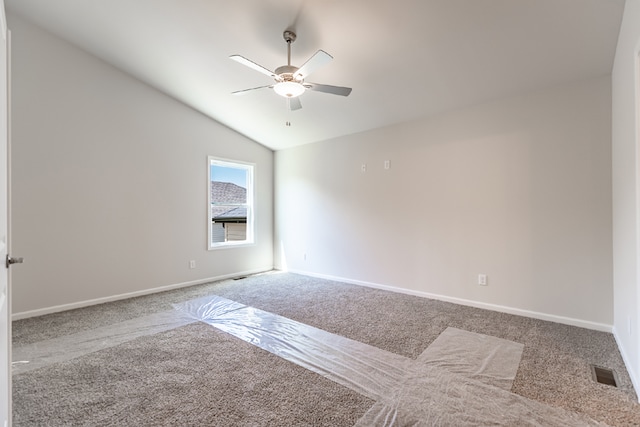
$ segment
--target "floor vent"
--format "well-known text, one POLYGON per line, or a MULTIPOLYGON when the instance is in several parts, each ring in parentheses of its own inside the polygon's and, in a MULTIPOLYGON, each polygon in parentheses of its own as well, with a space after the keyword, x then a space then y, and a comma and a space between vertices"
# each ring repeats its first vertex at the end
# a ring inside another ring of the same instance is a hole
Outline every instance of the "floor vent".
POLYGON ((236 277, 232 279, 234 280, 241 280, 246 278, 248 276, 239 276, 241 277, 236 277))
POLYGON ((591 368, 593 380, 597 382, 603 384, 609 385, 617 388, 617 377, 614 371, 610 369, 592 365, 591 368))

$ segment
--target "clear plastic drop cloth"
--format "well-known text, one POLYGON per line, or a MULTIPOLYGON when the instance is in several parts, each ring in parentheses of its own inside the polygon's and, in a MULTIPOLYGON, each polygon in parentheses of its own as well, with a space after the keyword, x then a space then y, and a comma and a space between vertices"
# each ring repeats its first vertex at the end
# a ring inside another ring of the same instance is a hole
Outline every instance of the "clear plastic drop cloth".
POLYGON ((442 368, 449 372, 456 374, 507 390, 511 389, 522 355, 524 345, 519 343, 499 338, 449 327, 439 335, 417 359, 417 362, 422 362, 432 366, 442 368))
POLYGON ((162 332, 196 322, 194 319, 174 310, 169 310, 113 324, 60 337, 24 345, 14 345, 12 349, 12 371, 14 375, 30 371, 56 363, 65 361, 130 341, 137 338, 162 332))
POLYGON ((375 400, 393 388, 403 377, 410 360, 404 357, 297 322, 287 318, 247 306, 239 307, 238 303, 215 296, 202 298, 174 305, 176 309, 234 336, 337 382, 375 400))
POLYGON ((356 427, 429 426, 550 426, 581 427, 602 425, 585 416, 541 403, 515 394, 503 389, 447 371, 446 369, 427 365, 409 371, 396 391, 390 395, 394 398, 380 400, 356 423, 356 427))
POLYGON ((523 348, 522 344, 448 327, 416 360, 404 357, 279 316, 216 296, 209 296, 173 305, 176 309, 191 317, 306 368, 375 400, 376 404, 355 424, 360 427, 423 426, 463 426, 492 425, 515 426, 580 426, 601 425, 584 416, 522 397, 509 391, 516 374, 523 348))

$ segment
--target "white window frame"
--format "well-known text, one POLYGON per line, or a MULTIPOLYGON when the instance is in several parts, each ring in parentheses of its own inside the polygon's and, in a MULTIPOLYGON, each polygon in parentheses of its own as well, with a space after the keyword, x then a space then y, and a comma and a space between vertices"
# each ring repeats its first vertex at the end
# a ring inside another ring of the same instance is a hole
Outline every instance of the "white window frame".
POLYGON ((243 247, 255 245, 255 175, 256 165, 252 163, 222 158, 215 156, 208 156, 207 167, 207 242, 208 250, 243 247), (246 207, 247 214, 246 231, 246 239, 241 241, 212 242, 212 233, 213 221, 211 210, 212 201, 211 194, 211 180, 212 182, 211 169, 212 165, 241 169, 247 171, 247 203, 241 206, 246 207))

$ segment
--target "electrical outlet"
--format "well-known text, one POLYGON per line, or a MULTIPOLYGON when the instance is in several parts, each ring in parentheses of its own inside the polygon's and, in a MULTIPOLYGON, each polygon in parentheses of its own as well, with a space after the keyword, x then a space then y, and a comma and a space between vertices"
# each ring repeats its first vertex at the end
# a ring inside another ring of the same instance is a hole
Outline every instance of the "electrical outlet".
POLYGON ((384 169, 386 170, 390 169, 390 162, 389 160, 385 160, 384 163, 384 169))
POLYGON ((306 261, 307 259, 307 255, 305 252, 303 255, 303 260, 306 261))
POLYGON ((487 286, 487 275, 485 274, 478 274, 478 285, 487 286))
POLYGON ((194 260, 190 260, 189 263, 189 268, 191 269, 195 269, 196 267, 196 261, 194 260))
POLYGON ((366 172, 367 167, 366 163, 363 163, 361 166, 361 172, 364 172, 362 173, 366 172))

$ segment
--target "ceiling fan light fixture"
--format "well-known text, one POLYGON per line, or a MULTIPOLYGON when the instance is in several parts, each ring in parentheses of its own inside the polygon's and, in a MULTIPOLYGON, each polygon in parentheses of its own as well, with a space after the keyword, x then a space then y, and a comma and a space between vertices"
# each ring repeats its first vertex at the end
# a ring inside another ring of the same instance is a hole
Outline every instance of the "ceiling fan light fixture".
POLYGON ((284 81, 278 83, 274 85, 273 89, 277 94, 286 98, 294 98, 299 96, 303 94, 306 88, 300 83, 292 81, 284 81))

